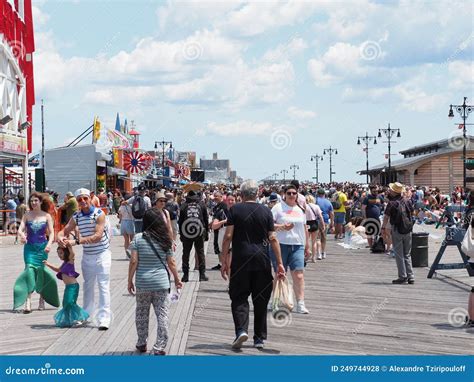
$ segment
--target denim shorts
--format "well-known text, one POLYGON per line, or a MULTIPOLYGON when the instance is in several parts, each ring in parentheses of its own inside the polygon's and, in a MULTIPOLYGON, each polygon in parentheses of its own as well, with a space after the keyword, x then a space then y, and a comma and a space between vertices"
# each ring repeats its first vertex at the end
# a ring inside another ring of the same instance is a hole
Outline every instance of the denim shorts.
MULTIPOLYGON (((282 262, 286 272, 289 266, 291 271, 295 271, 304 270, 304 245, 292 245, 280 244, 282 262)), ((270 254, 272 262, 275 271, 276 273, 277 267, 276 258, 272 250, 270 248, 270 254)))
POLYGON ((337 224, 345 224, 345 217, 346 213, 344 212, 335 212, 334 215, 334 223, 337 224))

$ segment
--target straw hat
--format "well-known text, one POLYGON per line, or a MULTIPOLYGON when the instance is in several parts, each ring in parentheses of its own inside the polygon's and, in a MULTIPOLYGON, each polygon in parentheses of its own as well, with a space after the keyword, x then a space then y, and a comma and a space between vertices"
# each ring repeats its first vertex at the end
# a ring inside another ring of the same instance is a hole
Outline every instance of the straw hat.
POLYGON ((401 183, 397 182, 393 183, 390 183, 389 186, 390 190, 394 192, 395 193, 400 194, 404 191, 404 187, 401 183))

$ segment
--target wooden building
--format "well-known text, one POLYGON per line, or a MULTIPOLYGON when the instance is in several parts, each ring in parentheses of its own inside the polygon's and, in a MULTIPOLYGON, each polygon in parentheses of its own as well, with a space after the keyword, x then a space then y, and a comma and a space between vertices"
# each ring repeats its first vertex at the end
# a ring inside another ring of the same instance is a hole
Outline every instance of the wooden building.
MULTIPOLYGON (((391 166, 392 173, 388 175, 388 162, 369 168, 368 173, 371 179, 371 183, 387 184, 390 181, 397 181, 407 185, 418 186, 439 187, 442 193, 452 192, 456 186, 462 186, 463 182, 463 174, 462 161, 463 145, 462 136, 442 140, 410 148, 399 152, 404 158, 392 161, 391 166)), ((467 158, 474 158, 474 137, 468 135, 467 146, 467 158)), ((474 177, 474 171, 467 170, 467 177, 474 177)), ((467 181, 467 187, 474 188, 474 182, 467 181)), ((358 173, 364 175, 368 172, 364 170, 358 173)))

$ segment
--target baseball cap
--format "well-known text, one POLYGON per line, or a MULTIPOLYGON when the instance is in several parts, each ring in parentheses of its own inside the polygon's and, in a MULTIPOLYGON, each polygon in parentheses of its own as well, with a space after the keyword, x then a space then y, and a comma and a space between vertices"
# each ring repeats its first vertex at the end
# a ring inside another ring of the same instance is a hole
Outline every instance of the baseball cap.
POLYGON ((278 201, 278 197, 276 193, 271 193, 269 197, 269 202, 273 202, 278 201))
POLYGON ((66 196, 71 197, 75 196, 74 195, 72 192, 68 192, 67 191, 66 196))
POLYGON ((76 198, 80 196, 86 196, 90 197, 90 191, 88 189, 84 188, 78 188, 74 193, 74 195, 76 198))
POLYGON ((317 194, 320 195, 325 195, 325 190, 321 188, 317 190, 317 194))

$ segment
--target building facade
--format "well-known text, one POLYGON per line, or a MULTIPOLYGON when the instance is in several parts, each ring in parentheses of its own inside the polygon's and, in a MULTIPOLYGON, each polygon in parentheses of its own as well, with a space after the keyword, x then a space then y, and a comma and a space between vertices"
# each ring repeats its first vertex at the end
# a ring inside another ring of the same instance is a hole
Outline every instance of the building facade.
MULTIPOLYGON (((405 158, 392 161, 392 179, 408 185, 419 186, 438 187, 443 192, 452 192, 456 186, 463 186, 463 163, 462 159, 463 151, 463 147, 462 140, 450 139, 442 140, 410 148, 399 152, 405 158)), ((369 168, 368 173, 371 179, 371 183, 375 183, 386 184, 388 177, 388 165, 385 163, 369 168)), ((467 151, 467 158, 474 158, 474 137, 469 136, 466 143, 467 151)), ((474 171, 467 169, 467 187, 474 188, 474 182, 471 182, 469 178, 474 176, 474 171)), ((362 170, 358 174, 365 175, 368 171, 362 170)))

